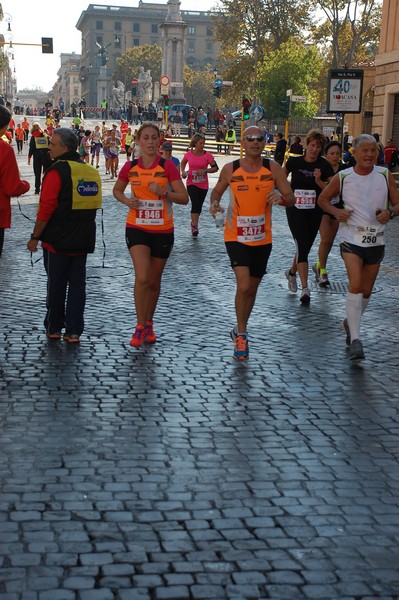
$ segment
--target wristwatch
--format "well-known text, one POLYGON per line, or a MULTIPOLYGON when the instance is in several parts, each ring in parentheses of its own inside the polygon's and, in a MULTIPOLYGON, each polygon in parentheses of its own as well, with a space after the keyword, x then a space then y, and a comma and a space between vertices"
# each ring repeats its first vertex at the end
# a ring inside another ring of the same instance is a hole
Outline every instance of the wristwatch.
POLYGON ((390 218, 391 220, 396 217, 398 216, 397 213, 394 212, 394 210, 390 210, 390 218))
POLYGON ((31 234, 30 239, 32 240, 39 241, 40 238, 37 236, 33 236, 35 235, 31 234))

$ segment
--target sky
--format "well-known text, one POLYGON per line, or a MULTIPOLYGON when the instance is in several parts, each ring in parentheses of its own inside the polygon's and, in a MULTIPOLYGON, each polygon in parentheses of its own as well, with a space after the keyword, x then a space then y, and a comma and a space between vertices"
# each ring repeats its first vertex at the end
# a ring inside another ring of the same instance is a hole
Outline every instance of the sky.
MULTIPOLYGON (((81 45, 81 34, 75 27, 82 12, 87 8, 90 3, 98 5, 131 6, 138 6, 138 0, 117 0, 113 1, 99 0, 52 0, 48 2, 44 0, 0 0, 5 14, 11 16, 11 34, 7 32, 7 24, 5 19, 0 24, 0 31, 8 41, 8 36, 12 36, 13 50, 6 46, 8 54, 14 53, 14 61, 10 62, 15 71, 18 90, 40 88, 46 92, 52 88, 57 78, 57 72, 60 66, 60 54, 74 52, 80 55, 81 45), (53 37, 54 54, 43 54, 40 46, 16 45, 20 44, 41 44, 41 37, 53 37)), ((199 10, 197 0, 181 0, 181 10, 199 10)), ((200 10, 208 10, 216 4, 215 0, 202 0, 200 10)), ((166 4, 168 0, 153 0, 162 3, 166 4)))

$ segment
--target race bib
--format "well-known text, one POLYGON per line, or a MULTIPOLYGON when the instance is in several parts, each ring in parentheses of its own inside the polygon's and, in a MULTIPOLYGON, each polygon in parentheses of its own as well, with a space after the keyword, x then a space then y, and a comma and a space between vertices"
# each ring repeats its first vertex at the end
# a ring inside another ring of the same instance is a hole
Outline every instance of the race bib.
POLYGON ((295 204, 296 208, 301 209, 314 209, 316 205, 316 190, 311 190, 297 189, 294 191, 295 199, 295 204))
POLYGON ((193 183, 200 183, 206 181, 206 178, 204 174, 198 174, 198 172, 196 171, 192 171, 192 179, 193 183))
POLYGON ((164 225, 164 209, 162 200, 140 200, 138 208, 136 210, 136 223, 140 225, 164 225))
POLYGON ((254 242, 259 241, 265 239, 265 215, 258 216, 237 216, 237 241, 242 243, 249 242, 254 242))
POLYGON ((378 226, 373 226, 358 226, 355 228, 354 243, 357 245, 364 247, 368 247, 384 245, 384 227, 378 226))

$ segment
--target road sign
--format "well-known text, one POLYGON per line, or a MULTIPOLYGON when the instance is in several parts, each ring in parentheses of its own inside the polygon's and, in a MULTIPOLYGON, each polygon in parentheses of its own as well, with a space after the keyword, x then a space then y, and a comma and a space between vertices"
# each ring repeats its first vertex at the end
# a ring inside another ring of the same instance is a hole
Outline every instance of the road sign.
POLYGON ((221 87, 223 84, 223 80, 220 78, 216 78, 214 81, 214 87, 221 87))
POLYGON ((137 85, 138 84, 138 80, 137 78, 133 78, 131 81, 132 86, 133 85, 137 85))
POLYGON ((163 74, 160 78, 160 82, 161 86, 168 86, 170 82, 170 78, 168 76, 164 75, 163 74))
POLYGON ((183 87, 183 83, 181 82, 170 82, 170 86, 173 87, 183 87))
POLYGON ((160 94, 163 95, 168 95, 169 93, 169 85, 161 85, 160 94))
POLYGON ((329 73, 328 82, 327 112, 331 112, 335 113, 339 112, 344 113, 361 113, 363 81, 364 70, 360 69, 330 69, 329 73))
POLYGON ((254 121, 257 121, 261 119, 263 115, 263 110, 261 106, 256 105, 250 108, 250 116, 256 120, 254 121))
POLYGON ((222 87, 232 87, 233 85, 233 81, 223 81, 222 85, 224 86, 222 87))
POLYGON ((286 91, 286 96, 288 97, 292 96, 292 89, 290 89, 286 91))
POLYGON ((305 102, 307 101, 307 97, 305 96, 291 95, 291 101, 294 102, 305 102))
POLYGON ((338 112, 336 114, 336 120, 338 124, 342 119, 342 114, 338 112))

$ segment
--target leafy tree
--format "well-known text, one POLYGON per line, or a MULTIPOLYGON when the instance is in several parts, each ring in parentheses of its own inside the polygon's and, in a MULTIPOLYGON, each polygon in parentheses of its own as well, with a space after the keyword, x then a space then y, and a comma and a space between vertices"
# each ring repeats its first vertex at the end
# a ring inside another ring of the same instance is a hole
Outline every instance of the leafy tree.
POLYGON ((301 37, 301 32, 311 27, 311 18, 309 6, 301 0, 244 0, 220 0, 218 5, 213 12, 212 20, 215 39, 221 43, 221 50, 218 63, 219 69, 223 71, 225 78, 234 82, 235 98, 232 91, 228 92, 228 97, 232 100, 238 101, 241 91, 253 97, 256 97, 257 79, 257 65, 262 62, 270 50, 276 49, 284 42, 293 37, 301 37))
POLYGON ((116 59, 116 67, 113 74, 113 79, 122 81, 126 88, 130 87, 130 82, 133 77, 137 77, 140 67, 144 67, 144 70, 150 70, 153 81, 158 81, 161 75, 162 57, 162 50, 160 46, 156 45, 144 45, 142 46, 136 46, 128 48, 120 57, 116 59))
POLYGON ((320 103, 319 81, 325 76, 325 62, 315 45, 307 45, 297 39, 293 38, 282 44, 277 50, 271 51, 259 68, 259 78, 258 91, 267 118, 274 118, 283 115, 283 106, 280 101, 287 101, 286 91, 292 89, 294 95, 306 96, 307 103, 292 103, 291 112, 292 116, 312 117, 317 113, 320 103))
POLYGON ((205 107, 214 105, 215 98, 213 95, 214 77, 212 65, 208 64, 203 71, 196 70, 184 65, 184 91, 186 98, 188 104, 205 107))
POLYGON ((322 23, 314 30, 314 38, 321 48, 330 64, 334 68, 353 65, 374 57, 378 46, 380 32, 381 12, 381 0, 314 0, 314 6, 321 11, 322 23))

